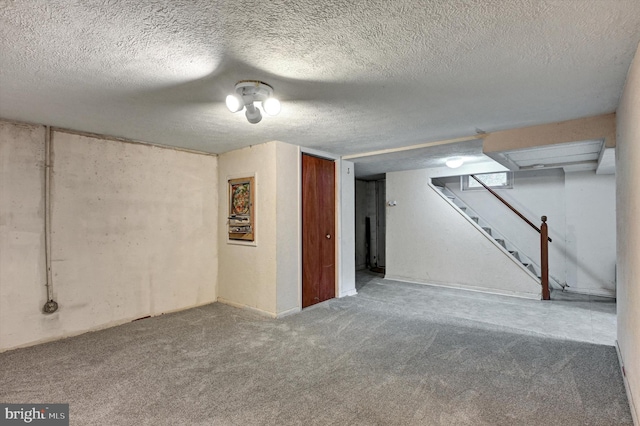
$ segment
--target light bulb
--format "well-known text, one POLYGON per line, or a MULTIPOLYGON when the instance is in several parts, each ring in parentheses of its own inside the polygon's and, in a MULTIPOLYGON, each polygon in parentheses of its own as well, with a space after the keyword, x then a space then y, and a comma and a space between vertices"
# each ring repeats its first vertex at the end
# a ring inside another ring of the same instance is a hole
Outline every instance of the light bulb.
POLYGON ((240 97, 236 95, 228 95, 226 98, 226 105, 229 110, 234 113, 240 111, 244 106, 244 105, 240 97))
POLYGON ((271 97, 267 98, 262 104, 264 111, 269 115, 274 116, 278 114, 280 112, 281 108, 280 102, 278 99, 271 97))
POLYGON ((445 164, 446 164, 447 167, 452 168, 457 168, 463 165, 464 161, 462 158, 458 157, 453 157, 455 158, 448 159, 445 164))

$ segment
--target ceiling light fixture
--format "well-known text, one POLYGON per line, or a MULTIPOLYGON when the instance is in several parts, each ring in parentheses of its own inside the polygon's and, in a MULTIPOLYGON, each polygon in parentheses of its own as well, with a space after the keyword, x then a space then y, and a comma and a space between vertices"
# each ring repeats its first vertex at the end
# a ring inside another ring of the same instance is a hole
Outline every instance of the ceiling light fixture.
POLYGON ((263 82, 255 80, 242 80, 235 84, 235 93, 227 96, 226 101, 227 108, 232 112, 238 112, 246 108, 245 116, 250 123, 255 124, 259 123, 262 119, 262 115, 260 110, 256 104, 258 101, 266 114, 274 116, 279 113, 281 108, 279 100, 273 97, 273 88, 269 85, 263 82))
POLYGON ((445 163, 447 167, 452 168, 457 168, 463 165, 464 161, 464 159, 459 157, 455 157, 448 159, 445 163))

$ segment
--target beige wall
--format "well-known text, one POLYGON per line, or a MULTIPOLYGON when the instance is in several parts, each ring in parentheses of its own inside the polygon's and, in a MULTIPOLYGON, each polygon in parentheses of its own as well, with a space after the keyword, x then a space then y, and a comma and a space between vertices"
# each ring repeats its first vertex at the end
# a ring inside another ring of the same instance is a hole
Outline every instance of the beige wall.
POLYGON ((513 261, 509 254, 501 251, 492 240, 486 237, 439 195, 434 188, 428 186, 430 177, 428 170, 387 173, 386 181, 387 199, 397 201, 397 206, 387 207, 386 278, 430 284, 437 284, 533 298, 540 298, 541 288, 538 282, 513 261))
MULTIPOLYGON (((278 317, 299 311, 301 307, 301 186, 301 149, 293 145, 274 141, 222 154, 219 158, 219 263, 219 301, 233 306, 251 309, 273 317, 278 317), (228 179, 255 175, 256 191, 255 196, 256 242, 250 243, 229 241, 227 237, 228 195, 228 179)), ((338 227, 337 250, 337 298, 355 294, 354 191, 353 163, 337 160, 336 165, 338 198, 337 203, 338 227)), ((314 152, 317 156, 323 153, 314 152)))
POLYGON ((54 297, 60 306, 56 314, 43 315, 40 310, 46 299, 44 264, 43 210, 44 206, 43 173, 44 128, 1 123, 0 144, 2 151, 2 246, 0 284, 0 349, 7 349, 76 334, 117 324, 148 315, 154 315, 213 302, 217 296, 217 157, 59 132, 52 133, 53 175, 51 192, 52 208, 52 266, 54 297))
POLYGON ((0 121, 0 351, 41 340, 59 333, 56 317, 43 315, 41 309, 47 299, 46 294, 44 219, 44 144, 45 130, 43 126, 31 126, 4 122, 0 121))
POLYGON ((219 248, 220 260, 219 281, 219 301, 234 306, 248 308, 273 316, 294 312, 300 309, 299 235, 299 147, 275 141, 221 154, 219 158, 219 248), (228 179, 255 176, 255 243, 230 242, 227 237, 228 195, 228 179))
POLYGON ((618 343, 626 374, 626 378, 631 397, 636 422, 640 421, 640 347, 640 216, 640 187, 638 183, 640 179, 640 45, 629 72, 626 85, 617 112, 616 182, 617 186, 616 198, 617 208, 617 277, 618 343))
POLYGON ((300 204, 301 200, 300 191, 300 155, 298 146, 276 142, 276 165, 275 169, 277 185, 276 190, 277 205, 276 210, 276 232, 277 266, 276 279, 277 307, 276 314, 280 316, 300 310, 301 290, 301 275, 300 262, 301 246, 300 223, 300 204))
MULTIPOLYGON (((51 315, 42 314, 41 309, 46 300, 44 232, 44 127, 0 122, 2 165, 0 225, 0 351, 111 326, 137 318, 186 308, 219 300, 232 305, 251 308, 273 316, 281 316, 300 310, 300 148, 277 141, 227 153, 219 157, 57 131, 52 133, 53 159, 52 200, 52 261, 54 297, 60 305, 59 311, 51 315), (256 176, 256 242, 248 245, 230 244, 227 239, 227 178, 256 176)), ((355 293, 355 278, 353 270, 353 228, 339 233, 342 263, 339 267, 339 292, 341 296, 355 293)), ((349 213, 348 202, 340 200, 341 211, 349 213)), ((345 199, 352 195, 352 189, 340 192, 345 199)), ((344 166, 352 173, 352 164, 345 162, 344 166)))

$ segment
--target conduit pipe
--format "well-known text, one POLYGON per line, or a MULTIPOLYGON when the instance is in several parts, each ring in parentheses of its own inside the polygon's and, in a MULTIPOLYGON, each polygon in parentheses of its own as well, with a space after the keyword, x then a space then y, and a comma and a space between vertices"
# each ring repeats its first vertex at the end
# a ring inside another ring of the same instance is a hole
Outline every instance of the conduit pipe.
POLYGON ((47 300, 43 307, 43 313, 47 314, 51 314, 57 311, 59 305, 53 299, 53 288, 51 264, 51 176, 52 172, 51 165, 51 155, 52 151, 51 136, 52 131, 50 126, 45 126, 45 154, 44 187, 45 208, 44 221, 46 277, 47 300))

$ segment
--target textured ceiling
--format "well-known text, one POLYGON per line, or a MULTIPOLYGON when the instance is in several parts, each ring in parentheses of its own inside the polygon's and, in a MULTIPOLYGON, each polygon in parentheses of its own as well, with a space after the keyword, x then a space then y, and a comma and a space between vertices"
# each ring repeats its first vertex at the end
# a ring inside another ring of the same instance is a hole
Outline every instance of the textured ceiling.
MULTIPOLYGON (((447 159, 454 157, 462 159, 465 165, 483 163, 495 163, 492 159, 484 155, 482 151, 483 142, 480 138, 465 142, 450 143, 403 151, 367 156, 351 159, 355 164, 355 176, 360 179, 372 180, 382 178, 378 173, 383 172, 388 172, 429 168, 446 168, 445 163, 447 159)), ((448 169, 452 174, 456 174, 459 169, 448 169)))
POLYGON ((473 134, 479 129, 490 131, 615 112, 631 59, 640 40, 640 0, 477 0, 461 1, 371 0, 224 1, 208 0, 87 0, 0 0, 0 117, 217 153, 272 140, 277 140, 339 154, 351 154, 473 134), (271 84, 282 101, 282 113, 253 126, 240 114, 229 114, 222 100, 240 79, 260 79, 271 84))

